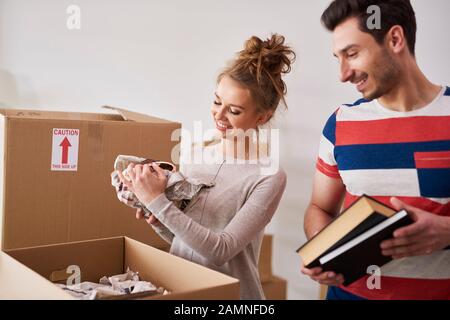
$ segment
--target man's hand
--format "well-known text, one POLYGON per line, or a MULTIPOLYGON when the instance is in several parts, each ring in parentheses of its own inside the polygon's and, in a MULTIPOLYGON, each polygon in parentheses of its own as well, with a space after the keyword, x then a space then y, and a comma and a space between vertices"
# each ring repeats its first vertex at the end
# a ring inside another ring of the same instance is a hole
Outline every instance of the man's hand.
POLYGON ((302 264, 301 271, 304 274, 308 276, 313 280, 323 285, 332 286, 338 286, 343 284, 344 280, 344 278, 342 274, 337 274, 334 272, 329 271, 324 273, 320 267, 313 268, 311 269, 305 268, 304 264, 302 264))
POLYGON ((386 256, 391 256, 395 259, 399 259, 405 257, 414 256, 429 255, 437 251, 444 249, 450 245, 450 218, 436 215, 408 205, 396 198, 392 198, 391 202, 395 209, 400 211, 404 209, 408 212, 414 223, 408 226, 398 229, 394 233, 394 238, 381 243, 382 254, 386 256))
POLYGON ((136 195, 138 199, 142 204, 147 205, 153 200, 165 191, 167 184, 167 178, 163 170, 155 163, 142 165, 140 164, 130 164, 127 169, 131 181, 126 180, 123 176, 121 172, 118 172, 121 182, 136 195))

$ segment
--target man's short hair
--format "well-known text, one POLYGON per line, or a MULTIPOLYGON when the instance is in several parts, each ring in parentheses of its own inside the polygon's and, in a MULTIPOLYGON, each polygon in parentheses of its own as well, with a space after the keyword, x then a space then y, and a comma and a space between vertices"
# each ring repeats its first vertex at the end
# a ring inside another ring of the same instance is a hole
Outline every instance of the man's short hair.
POLYGON ((412 55, 415 55, 415 48, 417 24, 414 10, 409 0, 334 0, 324 12, 322 15, 321 20, 325 27, 330 31, 334 31, 337 26, 349 18, 356 17, 359 21, 359 26, 361 31, 372 35, 379 44, 382 44, 388 31, 394 26, 398 25, 402 27, 407 41, 408 47, 412 55), (367 13, 368 6, 376 5, 380 8, 381 16, 381 28, 368 29, 367 21, 373 13, 367 13))

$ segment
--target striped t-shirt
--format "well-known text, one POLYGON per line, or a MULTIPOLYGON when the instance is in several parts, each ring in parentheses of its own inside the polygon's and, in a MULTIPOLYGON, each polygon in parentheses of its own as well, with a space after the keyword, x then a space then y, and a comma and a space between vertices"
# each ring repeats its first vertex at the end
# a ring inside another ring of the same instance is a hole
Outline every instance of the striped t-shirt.
MULTIPOLYGON (((346 189, 344 208, 349 207, 359 196, 366 194, 390 206, 390 197, 395 196, 406 203, 438 215, 450 217, 450 88, 444 86, 438 97, 427 106, 411 112, 395 112, 384 107, 377 101, 358 100, 354 105, 343 105, 330 117, 324 129, 320 145, 317 169, 331 178, 342 179, 346 189)), ((342 289, 369 299, 450 299, 450 250, 442 250, 431 255, 405 258, 393 261, 382 267, 381 289, 367 289, 367 276, 342 289)))

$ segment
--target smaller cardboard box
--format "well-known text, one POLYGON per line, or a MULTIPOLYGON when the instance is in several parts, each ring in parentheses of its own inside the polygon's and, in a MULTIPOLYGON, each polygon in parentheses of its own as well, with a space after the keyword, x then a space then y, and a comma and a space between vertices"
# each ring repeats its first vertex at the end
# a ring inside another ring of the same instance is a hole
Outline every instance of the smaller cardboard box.
POLYGON ((319 300, 326 300, 326 298, 328 290, 328 286, 324 285, 320 285, 319 292, 319 300))
POLYGON ((49 281, 51 275, 66 269, 70 266, 78 266, 81 273, 81 282, 85 281, 98 282, 101 277, 124 273, 128 266, 131 270, 139 272, 142 280, 151 282, 158 287, 162 287, 171 292, 170 294, 145 297, 139 296, 140 299, 158 299, 189 300, 206 299, 210 300, 219 299, 239 299, 239 280, 167 253, 127 237, 117 237, 102 239, 9 250, 0 253, 0 299, 73 299, 73 297, 49 281))
POLYGON ((262 284, 264 293, 267 300, 286 300, 287 298, 287 282, 286 280, 276 276, 272 276, 270 279, 262 284))

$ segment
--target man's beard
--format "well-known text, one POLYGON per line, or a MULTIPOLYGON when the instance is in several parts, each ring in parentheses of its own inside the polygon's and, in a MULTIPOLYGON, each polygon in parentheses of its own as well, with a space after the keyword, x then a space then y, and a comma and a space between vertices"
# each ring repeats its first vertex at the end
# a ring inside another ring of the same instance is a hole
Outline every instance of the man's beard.
POLYGON ((390 92, 394 86, 398 83, 399 77, 400 72, 396 62, 389 54, 385 49, 383 55, 374 65, 372 76, 373 82, 375 86, 374 90, 363 94, 364 98, 369 101, 380 98, 390 92))

